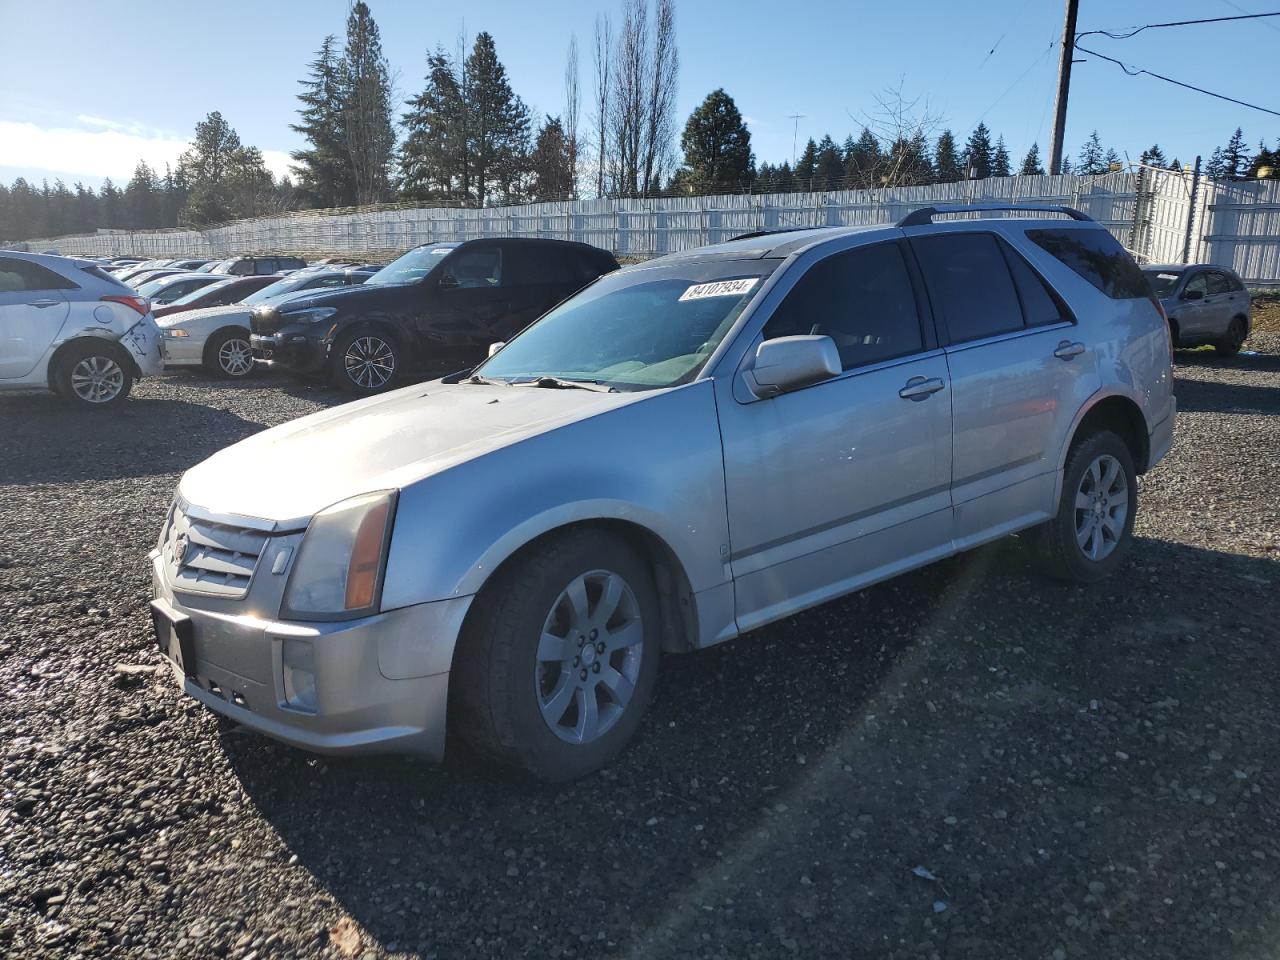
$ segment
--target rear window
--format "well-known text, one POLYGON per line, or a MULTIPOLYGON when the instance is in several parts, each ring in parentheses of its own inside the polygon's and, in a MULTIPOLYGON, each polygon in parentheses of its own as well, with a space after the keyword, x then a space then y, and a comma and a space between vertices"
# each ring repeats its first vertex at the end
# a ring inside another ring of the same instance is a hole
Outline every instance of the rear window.
POLYGON ((117 277, 98 266, 94 265, 81 267, 83 272, 99 280, 107 282, 111 285, 127 289, 127 285, 121 282, 117 277))
POLYGON ((1061 230, 1053 229, 1027 230, 1027 237, 1112 299, 1149 298, 1153 293, 1146 277, 1131 257, 1111 234, 1101 228, 1061 230))

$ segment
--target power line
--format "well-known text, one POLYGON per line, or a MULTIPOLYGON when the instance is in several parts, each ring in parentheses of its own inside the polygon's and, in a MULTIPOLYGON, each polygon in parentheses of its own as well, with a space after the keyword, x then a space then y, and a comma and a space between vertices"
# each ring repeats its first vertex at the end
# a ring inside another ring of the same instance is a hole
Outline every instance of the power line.
MULTIPOLYGON (((1242 13, 1248 13, 1251 12, 1231 0, 1221 0, 1224 4, 1242 13)), ((1280 28, 1270 23, 1261 24, 1267 28, 1280 33, 1280 28)))
POLYGON ((1266 13, 1248 13, 1232 16, 1149 24, 1134 28, 1128 32, 1115 32, 1103 30, 1088 31, 1077 35, 1077 40, 1081 37, 1092 35, 1103 35, 1113 39, 1125 39, 1130 38, 1146 30, 1151 29, 1257 19, 1280 16, 1280 12, 1270 12, 1266 13))
MULTIPOLYGON (((1222 100, 1276 116, 1280 116, 1280 111, 1264 107, 1224 95, 1141 68, 1133 67, 1119 60, 1081 46, 1076 38, 1075 48, 1081 52, 1097 57, 1117 65, 1129 76, 1145 75, 1222 100)), ((1092 33, 1100 33, 1103 31, 1092 31, 1092 33)))

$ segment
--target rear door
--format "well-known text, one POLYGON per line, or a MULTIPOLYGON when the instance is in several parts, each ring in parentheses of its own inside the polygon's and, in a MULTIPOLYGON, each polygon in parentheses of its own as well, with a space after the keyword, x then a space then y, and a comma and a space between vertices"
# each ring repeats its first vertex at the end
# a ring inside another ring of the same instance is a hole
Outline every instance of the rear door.
POLYGON ((514 243, 505 245, 507 268, 504 281, 507 291, 508 316, 502 321, 503 338, 510 337, 582 286, 585 282, 578 252, 575 248, 549 243, 514 243))
POLYGON ((1211 326, 1208 334, 1215 337, 1225 334, 1233 317, 1239 312, 1234 301, 1234 293, 1231 280, 1226 274, 1219 271, 1211 271, 1208 275, 1208 294, 1205 301, 1209 309, 1207 321, 1211 326))
POLYGON ((1185 280, 1176 313, 1180 336, 1185 340, 1211 335, 1214 328, 1213 307, 1209 300, 1209 272, 1204 270, 1196 270, 1185 280))
POLYGON ((1060 299, 1020 253, 994 232, 955 228, 912 237, 911 244, 919 260, 944 341, 951 382, 954 441, 951 485, 957 547, 963 549, 1042 519, 1051 510, 1062 437, 1079 406, 1073 398, 1093 392, 1088 385, 1096 380, 1096 356, 1060 299))
POLYGON ((68 316, 70 307, 65 291, 75 288, 75 284, 43 266, 18 258, 0 257, 0 380, 18 379, 31 372, 52 345, 68 316))

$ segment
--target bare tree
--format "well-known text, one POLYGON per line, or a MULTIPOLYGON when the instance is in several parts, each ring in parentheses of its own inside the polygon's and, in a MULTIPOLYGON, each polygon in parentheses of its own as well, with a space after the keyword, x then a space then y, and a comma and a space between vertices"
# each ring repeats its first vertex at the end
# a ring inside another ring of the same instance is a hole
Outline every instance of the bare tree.
POLYGON ((647 0, 623 0, 623 24, 619 35, 616 56, 616 81, 613 92, 612 135, 617 168, 614 178, 618 196, 633 197, 640 194, 640 176, 643 162, 641 152, 646 124, 650 34, 647 0))
POLYGON ((613 80, 612 71, 613 44, 611 22, 608 14, 599 14, 595 21, 594 47, 595 87, 594 107, 595 113, 594 119, 597 147, 596 189, 598 197, 606 194, 606 171, 611 165, 608 153, 611 124, 611 109, 613 80))
POLYGON ((874 95, 875 108, 864 114, 862 120, 879 142, 883 164, 879 178, 881 186, 891 187, 927 183, 933 180, 933 171, 927 144, 941 124, 941 117, 930 109, 928 101, 922 97, 909 97, 904 92, 904 82, 900 78, 897 84, 874 95))
POLYGON ((672 146, 674 134, 674 115, 679 65, 678 51, 676 45, 674 0, 657 0, 651 56, 651 76, 643 137, 642 191, 647 195, 660 192, 663 178, 672 163, 672 146))
POLYGON ((571 198, 576 198, 578 190, 579 117, 580 101, 578 49, 576 34, 571 34, 565 68, 565 109, 563 126, 568 167, 568 178, 571 198))

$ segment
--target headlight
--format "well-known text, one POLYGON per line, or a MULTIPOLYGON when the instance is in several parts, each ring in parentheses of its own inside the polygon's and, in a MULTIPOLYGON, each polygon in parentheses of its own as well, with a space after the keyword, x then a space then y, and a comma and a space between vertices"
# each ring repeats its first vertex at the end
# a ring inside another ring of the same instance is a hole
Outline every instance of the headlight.
POLYGON ((300 310, 281 314, 281 319, 287 322, 303 322, 318 323, 327 320, 337 313, 337 308, 329 307, 319 307, 317 308, 300 310))
POLYGON ((378 606, 396 499, 395 493, 383 491, 351 498, 324 509, 312 519, 306 531, 285 590, 283 608, 284 616, 306 620, 332 620, 349 619, 374 613, 378 606))
POLYGON ((163 334, 165 338, 185 338, 189 336, 189 332, 183 329, 171 328, 167 329, 164 329, 163 334))

